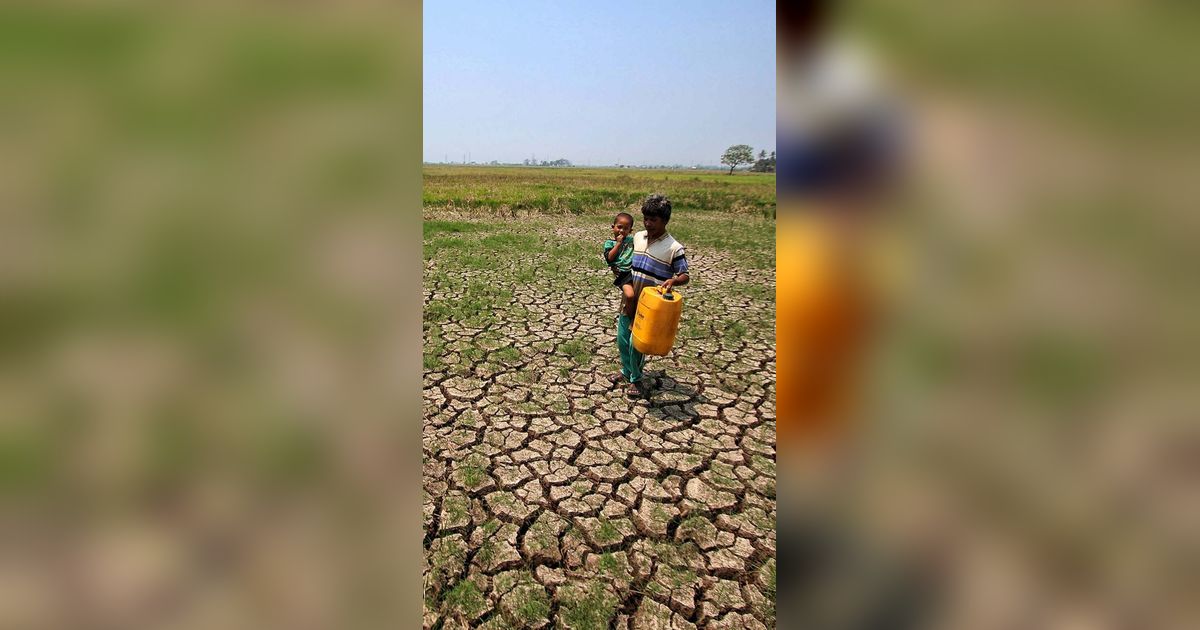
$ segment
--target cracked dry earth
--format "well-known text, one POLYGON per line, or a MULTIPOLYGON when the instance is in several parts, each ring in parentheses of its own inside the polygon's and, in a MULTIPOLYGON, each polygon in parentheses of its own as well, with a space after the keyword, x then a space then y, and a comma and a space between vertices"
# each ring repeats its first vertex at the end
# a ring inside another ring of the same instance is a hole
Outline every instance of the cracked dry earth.
POLYGON ((424 293, 426 316, 425 345, 437 352, 424 371, 423 469, 425 628, 766 628, 775 626, 775 440, 774 269, 738 269, 731 253, 688 248, 695 281, 685 291, 684 324, 670 356, 648 358, 647 376, 654 385, 649 400, 629 401, 607 378, 619 368, 614 339, 617 293, 596 253, 605 228, 560 223, 545 252, 515 253, 486 249, 488 229, 459 235, 476 261, 465 269, 439 251, 426 262, 424 293), (550 290, 543 281, 522 280, 521 272, 565 257, 570 275, 587 279, 569 290, 550 290), (490 297, 470 310, 472 295, 490 297))

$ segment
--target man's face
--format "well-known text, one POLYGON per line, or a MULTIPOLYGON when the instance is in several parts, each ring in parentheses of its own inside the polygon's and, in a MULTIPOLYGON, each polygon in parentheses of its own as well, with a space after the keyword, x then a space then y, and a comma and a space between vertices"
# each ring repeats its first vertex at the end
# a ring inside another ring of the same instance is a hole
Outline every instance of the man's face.
POLYGON ((655 238, 662 235, 665 231, 666 222, 662 217, 655 215, 643 215, 644 226, 647 232, 648 237, 655 238))

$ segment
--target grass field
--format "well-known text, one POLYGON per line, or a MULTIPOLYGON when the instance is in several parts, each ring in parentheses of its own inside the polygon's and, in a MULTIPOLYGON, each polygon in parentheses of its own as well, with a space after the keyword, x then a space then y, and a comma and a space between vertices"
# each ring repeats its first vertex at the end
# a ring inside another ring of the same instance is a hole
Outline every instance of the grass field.
POLYGON ((664 191, 671 199, 675 209, 685 215, 695 212, 750 213, 773 218, 775 206, 775 175, 739 172, 733 175, 709 171, 675 171, 618 169, 446 166, 425 166, 423 204, 427 210, 474 210, 497 213, 531 211, 578 214, 613 213, 637 204, 651 191, 664 191))

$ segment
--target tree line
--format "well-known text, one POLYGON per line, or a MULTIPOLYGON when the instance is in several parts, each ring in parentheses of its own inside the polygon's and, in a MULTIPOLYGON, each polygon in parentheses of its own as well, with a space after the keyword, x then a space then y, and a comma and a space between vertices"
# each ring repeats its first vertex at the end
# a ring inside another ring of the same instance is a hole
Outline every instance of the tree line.
POLYGON ((776 172, 776 151, 771 151, 769 158, 765 150, 760 151, 756 160, 751 145, 739 144, 728 148, 721 158, 721 163, 730 167, 729 174, 732 174, 736 167, 742 164, 751 164, 750 172, 776 172))

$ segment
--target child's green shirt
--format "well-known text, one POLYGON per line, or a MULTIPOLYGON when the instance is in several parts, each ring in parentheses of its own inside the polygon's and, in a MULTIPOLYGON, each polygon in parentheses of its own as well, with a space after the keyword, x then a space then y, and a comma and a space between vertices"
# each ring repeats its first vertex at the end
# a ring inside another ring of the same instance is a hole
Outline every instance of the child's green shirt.
MULTIPOLYGON (((632 236, 626 236, 621 246, 622 248, 613 262, 608 263, 615 273, 629 272, 631 268, 633 253, 633 240, 632 236)), ((617 244, 615 239, 609 239, 604 242, 603 254, 605 261, 608 262, 608 254, 617 244)))

